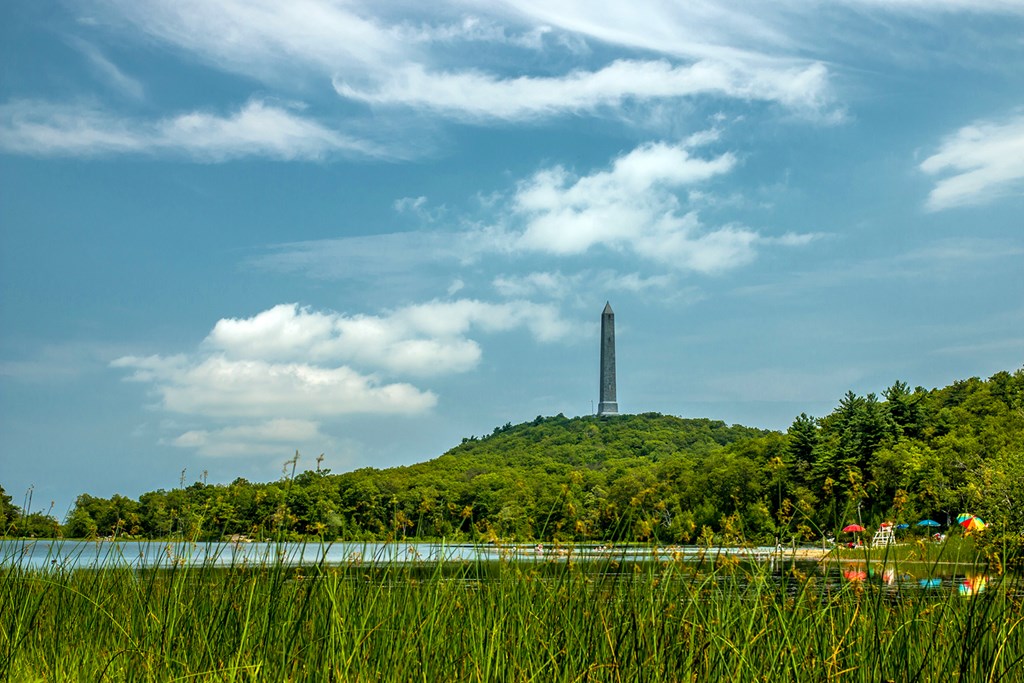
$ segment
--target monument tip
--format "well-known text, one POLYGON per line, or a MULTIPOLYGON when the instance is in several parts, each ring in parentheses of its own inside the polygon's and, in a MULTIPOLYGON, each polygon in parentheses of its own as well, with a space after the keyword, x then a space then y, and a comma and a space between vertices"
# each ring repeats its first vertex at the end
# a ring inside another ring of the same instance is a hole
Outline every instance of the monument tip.
POLYGON ((603 310, 602 314, 609 314, 613 313, 613 311, 611 307, 609 302, 606 301, 606 305, 603 310))

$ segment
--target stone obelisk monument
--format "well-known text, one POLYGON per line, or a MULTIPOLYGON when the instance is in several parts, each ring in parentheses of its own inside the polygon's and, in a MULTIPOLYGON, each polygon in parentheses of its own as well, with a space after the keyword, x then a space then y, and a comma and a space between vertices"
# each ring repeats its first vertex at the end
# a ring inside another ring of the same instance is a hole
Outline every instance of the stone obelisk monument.
POLYGON ((600 401, 598 409, 598 415, 614 415, 618 414, 616 394, 615 333, 614 326, 614 314, 610 304, 606 302, 601 319, 600 383, 600 401))

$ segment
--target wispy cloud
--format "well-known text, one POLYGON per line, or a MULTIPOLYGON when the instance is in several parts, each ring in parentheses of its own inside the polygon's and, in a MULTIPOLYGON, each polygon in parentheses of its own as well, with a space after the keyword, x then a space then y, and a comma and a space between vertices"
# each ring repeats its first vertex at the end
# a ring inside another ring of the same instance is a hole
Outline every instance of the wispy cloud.
POLYGON ((435 269, 448 281, 451 266, 467 262, 492 250, 501 237, 488 231, 437 231, 418 230, 409 232, 380 234, 286 243, 268 246, 267 252, 249 259, 248 264, 253 267, 277 272, 300 273, 308 277, 331 280, 352 279, 368 281, 402 277, 411 272, 421 272, 426 269, 435 269))
POLYGON ((427 44, 485 43, 492 45, 507 45, 535 51, 543 49, 545 45, 545 39, 552 31, 551 27, 542 25, 519 31, 512 30, 507 26, 492 19, 480 16, 464 16, 456 22, 430 24, 426 23, 414 24, 410 23, 400 24, 396 31, 404 42, 427 44))
POLYGON ((675 66, 666 61, 642 61, 620 60, 596 71, 575 71, 563 76, 503 78, 478 71, 435 72, 417 64, 394 70, 389 77, 368 86, 353 85, 340 76, 334 79, 335 90, 343 97, 376 105, 394 105, 435 110, 459 118, 474 120, 518 120, 592 111, 605 107, 617 107, 627 100, 641 101, 702 95, 730 97, 734 99, 778 102, 793 108, 817 112, 827 110, 831 105, 826 68, 820 64, 778 69, 737 67, 729 64, 703 61, 690 65, 675 66))
POLYGON ((929 210, 936 211, 958 206, 987 203, 1004 196, 1024 194, 1024 113, 1002 120, 980 120, 962 128, 943 140, 938 151, 920 163, 920 169, 931 175, 947 176, 937 181, 927 200, 926 206, 929 210))
POLYGON ((844 3, 856 7, 874 7, 889 11, 910 11, 927 13, 956 12, 1005 14, 1024 14, 1024 6, 1016 0, 843 0, 844 3))
POLYGON ((307 73, 366 72, 403 62, 415 54, 398 28, 375 17, 372 9, 353 3, 324 0, 293 0, 283 3, 272 0, 99 0, 96 5, 112 22, 129 23, 132 29, 175 47, 222 70, 246 75, 273 82, 281 83, 307 73))
POLYGON ((492 284, 496 291, 501 295, 507 297, 525 297, 542 296, 546 298, 561 298, 575 291, 583 278, 583 274, 566 275, 560 272, 534 272, 523 275, 501 275, 494 278, 492 284))
POLYGON ((202 456, 221 457, 244 456, 279 456, 293 450, 299 450, 308 445, 320 449, 331 439, 320 431, 320 424, 315 421, 300 419, 275 419, 262 422, 212 429, 200 429, 187 431, 172 439, 171 444, 178 447, 192 449, 202 456))
POLYGON ((387 156, 383 149, 363 140, 347 136, 301 115, 298 111, 253 99, 235 112, 225 115, 202 111, 194 111, 153 121, 143 121, 119 116, 101 108, 84 104, 58 104, 29 100, 17 100, 0 106, 0 150, 42 156, 100 156, 118 154, 181 155, 202 161, 215 162, 248 157, 261 157, 285 160, 314 160, 337 156, 387 156))
POLYGON ((551 272, 533 272, 522 275, 501 275, 494 278, 492 282, 493 287, 500 295, 508 297, 540 297, 556 299, 563 299, 570 296, 577 296, 587 283, 600 282, 602 290, 610 292, 622 291, 635 293, 652 290, 665 290, 675 285, 675 279, 670 275, 642 275, 636 272, 623 274, 610 270, 595 271, 583 270, 572 274, 566 274, 559 271, 551 272))
POLYGON ((744 296, 752 295, 776 298, 784 296, 802 297, 813 291, 875 281, 935 282, 945 280, 959 281, 966 277, 975 277, 982 269, 992 267, 994 262, 1024 257, 1024 245, 1001 239, 961 238, 941 239, 908 251, 859 260, 838 259, 824 261, 815 269, 783 273, 778 281, 737 288, 734 293, 744 296))
POLYGON ((613 0, 547 2, 543 0, 502 0, 494 4, 501 7, 508 16, 519 17, 522 21, 543 23, 600 42, 675 56, 733 62, 766 60, 765 54, 794 46, 785 29, 784 19, 786 13, 783 7, 761 3, 668 3, 657 0, 638 0, 627 5, 613 0))
POLYGON ((134 100, 144 100, 145 92, 143 84, 137 79, 128 75, 105 56, 101 50, 89 42, 79 39, 71 39, 70 43, 85 56, 100 80, 114 90, 127 97, 134 100))
POLYGON ((115 23, 127 21, 134 29, 221 69, 283 87, 332 79, 336 91, 345 98, 380 106, 398 106, 471 121, 514 121, 617 108, 628 102, 701 96, 775 102, 825 120, 835 120, 837 111, 824 62, 770 52, 788 52, 794 47, 782 31, 772 25, 776 12, 751 19, 750 7, 732 10, 708 6, 702 11, 670 11, 662 4, 626 11, 609 2, 590 9, 564 2, 549 11, 537 6, 504 8, 488 5, 436 4, 430 14, 407 6, 401 13, 376 4, 303 0, 282 4, 265 0, 212 2, 155 0, 107 0, 100 5, 115 23), (522 59, 496 58, 493 72, 481 69, 478 51, 451 48, 468 42, 483 43, 496 50, 531 51, 544 57, 536 74, 509 76, 510 70, 520 71, 522 59), (653 54, 653 59, 622 59, 595 66, 573 58, 592 55, 577 44, 590 38, 653 54))

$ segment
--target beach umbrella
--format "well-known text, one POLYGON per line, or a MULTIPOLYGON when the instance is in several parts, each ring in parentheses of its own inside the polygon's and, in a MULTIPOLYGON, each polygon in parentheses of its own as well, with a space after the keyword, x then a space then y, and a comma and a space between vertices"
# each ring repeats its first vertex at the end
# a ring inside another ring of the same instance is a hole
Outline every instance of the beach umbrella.
POLYGON ((924 527, 940 527, 941 525, 937 522, 933 520, 929 519, 925 519, 920 521, 915 524, 915 526, 924 527))
POLYGON ((899 523, 901 524, 897 524, 895 528, 898 530, 903 530, 908 529, 910 525, 905 523, 899 523))
POLYGON ((865 528, 857 524, 852 524, 847 526, 842 529, 843 532, 861 532, 865 531, 865 528))
POLYGON ((969 513, 962 513, 957 516, 957 521, 960 525, 965 521, 975 516, 969 513))
POLYGON ((963 526, 966 532, 976 531, 980 531, 986 528, 985 522, 980 518, 972 515, 959 522, 961 526, 963 526))

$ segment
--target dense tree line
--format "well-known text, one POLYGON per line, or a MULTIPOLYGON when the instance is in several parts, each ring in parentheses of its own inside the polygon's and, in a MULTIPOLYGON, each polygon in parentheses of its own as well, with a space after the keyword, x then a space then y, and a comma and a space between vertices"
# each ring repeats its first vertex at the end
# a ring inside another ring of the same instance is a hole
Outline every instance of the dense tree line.
POLYGON ((855 520, 869 527, 885 520, 910 522, 929 517, 946 524, 966 510, 991 522, 991 535, 1008 534, 1019 540, 1024 516, 1024 369, 931 390, 896 382, 879 396, 847 393, 832 412, 818 419, 801 413, 785 433, 654 414, 567 418, 562 415, 499 427, 486 437, 471 437, 438 458, 418 465, 380 470, 368 468, 337 475, 320 468, 298 472, 293 460, 290 474, 273 483, 252 483, 240 478, 225 486, 201 483, 145 493, 136 500, 117 495, 108 499, 82 494, 62 526, 51 520, 31 527, 7 496, 0 496, 7 534, 88 538, 108 536, 218 538, 239 534, 254 538, 396 539, 413 537, 458 540, 606 540, 620 538, 686 543, 713 536, 719 541, 813 540, 834 533, 855 520))

